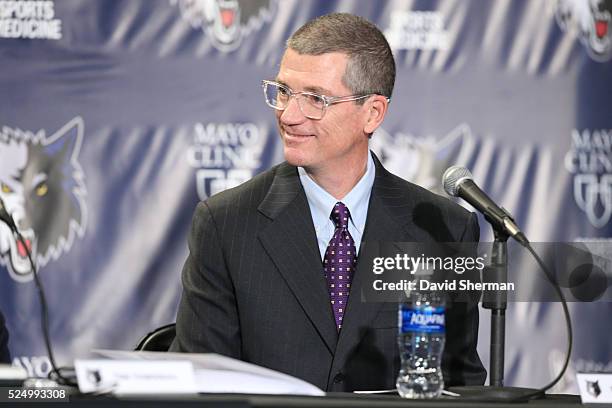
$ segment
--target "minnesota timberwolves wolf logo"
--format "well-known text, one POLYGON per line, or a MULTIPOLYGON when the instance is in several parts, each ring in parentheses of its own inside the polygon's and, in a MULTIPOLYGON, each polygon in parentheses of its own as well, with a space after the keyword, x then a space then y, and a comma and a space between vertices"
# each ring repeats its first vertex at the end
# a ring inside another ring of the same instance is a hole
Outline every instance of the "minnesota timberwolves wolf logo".
POLYGON ((589 54, 594 60, 602 62, 609 60, 612 56, 612 0, 558 0, 556 16, 558 23, 563 30, 576 33, 579 37, 581 42, 586 46, 589 54))
POLYGON ((459 163, 466 163, 475 148, 475 139, 468 124, 460 124, 441 137, 429 136, 415 136, 409 133, 399 132, 392 135, 381 128, 377 129, 370 142, 370 147, 378 156, 385 167, 400 177, 418 184, 439 194, 446 195, 442 188, 440 181, 444 172, 449 166, 459 163))
MULTIPOLYGON (((0 130, 0 196, 23 236, 38 267, 42 267, 70 249, 76 237, 82 237, 85 230, 87 214, 84 199, 86 192, 83 175, 78 159, 83 137, 83 120, 77 116, 48 138, 43 129, 36 133, 4 127, 0 130)), ((0 221, 0 264, 4 265, 15 280, 25 282, 33 278, 24 245, 17 240, 6 224, 0 221)))
POLYGON ((171 5, 178 4, 182 15, 194 28, 201 29, 207 34, 215 48, 225 52, 232 51, 238 47, 243 37, 255 29, 259 29, 264 22, 269 22, 276 9, 277 0, 170 0, 171 5))

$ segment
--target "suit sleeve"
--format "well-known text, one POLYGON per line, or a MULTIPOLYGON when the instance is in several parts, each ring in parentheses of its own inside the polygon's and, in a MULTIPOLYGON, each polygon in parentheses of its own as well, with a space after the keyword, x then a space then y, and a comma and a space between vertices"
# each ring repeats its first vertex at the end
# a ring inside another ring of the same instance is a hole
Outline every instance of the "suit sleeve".
MULTIPOLYGON (((443 358, 443 366, 445 382, 447 386, 476 385, 483 385, 487 375, 477 352, 478 328, 479 323, 478 296, 466 301, 453 302, 447 310, 446 329, 447 340, 443 358)), ((475 214, 471 213, 460 241, 468 243, 474 243, 473 256, 476 256, 476 246, 479 239, 479 228, 477 219, 475 214)))
POLYGON ((176 337, 169 351, 200 353, 208 352, 221 354, 236 358, 241 358, 241 342, 239 321, 234 288, 226 263, 219 232, 211 211, 206 202, 200 202, 196 208, 188 240, 189 254, 182 271, 183 290, 177 316, 176 329, 176 337))

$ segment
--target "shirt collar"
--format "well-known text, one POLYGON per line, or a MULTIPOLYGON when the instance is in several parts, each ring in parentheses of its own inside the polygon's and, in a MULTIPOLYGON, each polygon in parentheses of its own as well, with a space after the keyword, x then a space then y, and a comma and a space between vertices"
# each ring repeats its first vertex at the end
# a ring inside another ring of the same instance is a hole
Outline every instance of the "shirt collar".
MULTIPOLYGON (((371 154, 368 154, 366 173, 362 177, 349 193, 341 200, 347 207, 351 215, 351 222, 356 229, 362 233, 366 223, 368 205, 371 192, 375 177, 375 167, 371 154)), ((303 167, 298 167, 298 173, 308 201, 311 210, 315 228, 318 232, 327 222, 331 222, 329 218, 334 205, 339 201, 331 195, 310 178, 303 167)))

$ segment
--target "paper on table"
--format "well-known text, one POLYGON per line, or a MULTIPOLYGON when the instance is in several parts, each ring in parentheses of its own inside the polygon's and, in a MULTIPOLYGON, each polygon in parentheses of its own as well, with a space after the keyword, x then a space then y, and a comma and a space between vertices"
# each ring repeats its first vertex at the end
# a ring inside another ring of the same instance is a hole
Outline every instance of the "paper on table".
POLYGON ((307 382, 289 375, 232 358, 212 353, 200 354, 140 351, 104 350, 99 349, 92 351, 101 356, 113 359, 132 360, 176 360, 192 362, 195 370, 198 392, 219 393, 283 394, 294 395, 308 395, 321 396, 325 394, 322 390, 307 382))
POLYGON ((6 364, 0 364, 0 380, 24 380, 28 377, 27 372, 25 369, 19 366, 13 366, 6 364))
POLYGON ((357 390, 353 391, 353 393, 358 394, 397 394, 397 389, 385 389, 383 390, 357 390))

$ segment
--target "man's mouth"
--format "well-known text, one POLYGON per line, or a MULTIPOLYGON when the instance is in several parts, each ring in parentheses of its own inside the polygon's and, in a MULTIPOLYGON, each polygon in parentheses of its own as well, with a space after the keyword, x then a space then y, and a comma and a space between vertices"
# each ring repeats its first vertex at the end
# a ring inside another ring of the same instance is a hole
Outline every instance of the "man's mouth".
POLYGON ((284 136, 288 138, 295 139, 304 139, 309 138, 314 136, 313 134, 299 133, 290 132, 286 130, 283 130, 284 136))

